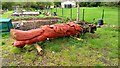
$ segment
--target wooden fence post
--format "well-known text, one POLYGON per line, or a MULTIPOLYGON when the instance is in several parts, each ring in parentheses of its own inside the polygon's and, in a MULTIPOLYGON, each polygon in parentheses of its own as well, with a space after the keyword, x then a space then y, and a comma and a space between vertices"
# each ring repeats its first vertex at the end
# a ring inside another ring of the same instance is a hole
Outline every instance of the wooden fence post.
POLYGON ((102 14, 102 20, 104 17, 104 8, 102 14))
POLYGON ((83 10, 83 22, 84 20, 84 8, 83 10))
POLYGON ((63 7, 62 9, 62 18, 63 16, 63 7))
POLYGON ((72 21, 72 7, 70 11, 70 17, 72 21))
POLYGON ((56 14, 57 12, 57 6, 56 8, 56 14))
POLYGON ((51 10, 51 16, 52 14, 52 8, 50 8, 51 10))
POLYGON ((48 13, 48 5, 46 8, 46 13, 48 13))
POLYGON ((80 8, 78 2, 77 4, 77 23, 79 21, 80 15, 80 8))

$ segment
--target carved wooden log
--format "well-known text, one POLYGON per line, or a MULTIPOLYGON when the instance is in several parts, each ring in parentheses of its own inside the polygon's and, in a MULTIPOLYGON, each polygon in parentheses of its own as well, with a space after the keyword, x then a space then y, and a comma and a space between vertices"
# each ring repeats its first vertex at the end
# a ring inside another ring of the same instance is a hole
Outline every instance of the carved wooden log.
POLYGON ((26 43, 27 44, 32 44, 36 42, 39 42, 44 41, 48 38, 55 38, 65 36, 69 36, 73 35, 78 34, 83 30, 79 25, 74 23, 75 22, 71 22, 67 23, 61 24, 47 25, 43 26, 37 29, 36 29, 25 31, 13 29, 11 29, 10 34, 11 32, 11 37, 15 39, 16 40, 13 44, 13 46, 20 47, 24 47, 26 43))

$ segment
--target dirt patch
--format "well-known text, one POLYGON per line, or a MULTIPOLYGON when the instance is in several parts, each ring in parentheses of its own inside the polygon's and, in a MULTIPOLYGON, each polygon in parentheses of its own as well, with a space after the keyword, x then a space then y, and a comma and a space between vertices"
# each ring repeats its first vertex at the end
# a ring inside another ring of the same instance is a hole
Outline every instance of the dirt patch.
POLYGON ((61 19, 59 18, 50 18, 52 19, 48 18, 44 18, 40 19, 36 19, 32 20, 34 19, 29 20, 25 20, 17 21, 13 21, 13 23, 17 23, 16 22, 20 24, 15 25, 14 26, 15 29, 17 27, 17 29, 23 30, 27 30, 34 29, 38 28, 43 25, 47 25, 56 24, 54 23, 59 22, 57 21, 61 19), (17 25, 19 26, 18 28, 17 25))
MULTIPOLYGON (((62 18, 34 18, 35 21, 36 20, 58 20, 62 18)), ((26 18, 28 19, 24 19, 12 20, 13 22, 17 21, 22 20, 30 21, 33 20, 33 18, 26 18)))

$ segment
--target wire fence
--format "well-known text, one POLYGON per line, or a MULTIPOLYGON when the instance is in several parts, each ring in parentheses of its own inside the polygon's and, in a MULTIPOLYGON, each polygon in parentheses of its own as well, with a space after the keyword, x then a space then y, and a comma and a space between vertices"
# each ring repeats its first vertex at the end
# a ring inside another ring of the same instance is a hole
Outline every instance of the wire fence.
MULTIPOLYGON (((102 20, 104 17, 104 9, 96 8, 98 9, 94 8, 80 8, 80 20, 89 21, 87 22, 92 22, 96 21, 101 18, 102 20)), ((77 8, 52 8, 48 9, 45 9, 45 11, 51 13, 49 14, 54 15, 54 13, 56 13, 58 17, 59 16, 65 18, 69 18, 73 20, 76 20, 77 16, 77 8)))

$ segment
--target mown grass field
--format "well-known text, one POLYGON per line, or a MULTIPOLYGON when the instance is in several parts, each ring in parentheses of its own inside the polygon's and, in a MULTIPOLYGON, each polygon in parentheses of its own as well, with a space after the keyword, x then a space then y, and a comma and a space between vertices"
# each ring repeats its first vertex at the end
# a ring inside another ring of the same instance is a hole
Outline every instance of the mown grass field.
POLYGON ((12 13, 12 11, 8 11, 2 14, 2 18, 10 18, 12 13))
MULTIPOLYGON (((114 7, 96 7, 98 8, 94 7, 88 7, 90 8, 86 7, 88 8, 84 7, 80 7, 80 20, 82 20, 83 18, 83 10, 84 8, 84 20, 89 22, 93 22, 93 18, 95 18, 96 23, 98 20, 98 19, 102 18, 103 8, 104 10, 104 16, 103 20, 104 18, 104 23, 116 25, 118 25, 118 8, 114 7)), ((65 8, 63 10, 63 17, 68 18, 70 18, 71 14, 71 9, 65 8)), ((77 8, 72 8, 72 18, 74 21, 77 17, 77 8)), ((57 15, 62 16, 62 9, 61 8, 57 8, 57 15)), ((56 12, 56 8, 52 10, 52 12, 56 12)), ((51 12, 51 10, 48 11, 51 12)))
MULTIPOLYGON (((16 41, 12 39, 9 34, 4 34, 2 35, 2 39, 0 40, 2 45, 0 45, 1 48, 2 46, 2 53, 3 61, 3 65, 12 66, 118 66, 118 60, 119 62, 118 55, 118 33, 119 31, 117 26, 118 22, 117 14, 118 12, 117 8, 104 8, 106 14, 104 18, 106 23, 109 24, 111 24, 111 26, 103 26, 102 28, 98 28, 96 32, 94 34, 88 33, 87 33, 82 36, 80 36, 79 40, 75 37, 62 37, 54 39, 53 39, 50 41, 39 42, 39 44, 43 46, 44 52, 43 56, 38 55, 37 52, 37 51, 33 45, 27 45, 23 48, 17 48, 12 46, 12 42, 16 41), (112 25, 117 25, 113 27, 112 26, 112 25)), ((92 21, 91 19, 93 18, 92 14, 93 12, 96 17, 98 16, 99 19, 99 16, 94 13, 100 13, 101 12, 94 11, 95 10, 103 10, 99 8, 97 8, 86 8, 86 14, 91 14, 90 15, 91 17, 87 17, 85 14, 86 18, 85 20, 92 21), (87 9, 90 12, 88 13, 87 13, 87 9), (92 9, 94 10, 92 11, 92 9), (92 18, 90 19, 88 18, 92 18)), ((76 18, 75 14, 72 18, 76 18)), ((67 10, 66 12, 66 16, 70 15, 69 14, 67 15, 67 10)), ((65 9, 68 10, 70 9, 65 9)))

